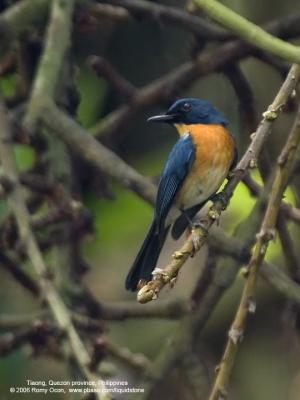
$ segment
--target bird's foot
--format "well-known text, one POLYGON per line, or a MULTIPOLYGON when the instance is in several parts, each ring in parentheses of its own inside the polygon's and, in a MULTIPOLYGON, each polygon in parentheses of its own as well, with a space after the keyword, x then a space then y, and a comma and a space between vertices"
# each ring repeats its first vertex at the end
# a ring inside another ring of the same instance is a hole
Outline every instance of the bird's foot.
POLYGON ((166 283, 168 283, 170 281, 170 277, 169 276, 164 269, 157 267, 152 271, 153 280, 161 279, 166 283))
POLYGON ((140 279, 138 282, 137 286, 137 290, 139 290, 143 288, 147 283, 148 282, 144 279, 140 279))
POLYGON ((173 288, 176 283, 177 279, 177 276, 176 276, 172 278, 164 271, 166 270, 156 267, 152 273, 154 281, 156 278, 157 280, 158 274, 160 278, 163 279, 163 280, 165 284, 169 283, 171 288, 173 288))
POLYGON ((170 280, 170 286, 172 289, 175 285, 177 281, 177 276, 173 278, 170 280))
POLYGON ((206 226, 200 221, 199 221, 195 223, 194 223, 192 227, 191 235, 193 235, 191 237, 193 245, 193 251, 191 255, 192 258, 198 250, 199 251, 201 247, 203 239, 204 236, 205 238, 208 234, 208 230, 206 226), (199 232, 200 229, 200 234, 199 232))
POLYGON ((228 202, 228 197, 223 191, 218 193, 217 193, 213 195, 210 199, 215 203, 215 202, 220 201, 222 205, 222 207, 223 211, 226 207, 228 202))

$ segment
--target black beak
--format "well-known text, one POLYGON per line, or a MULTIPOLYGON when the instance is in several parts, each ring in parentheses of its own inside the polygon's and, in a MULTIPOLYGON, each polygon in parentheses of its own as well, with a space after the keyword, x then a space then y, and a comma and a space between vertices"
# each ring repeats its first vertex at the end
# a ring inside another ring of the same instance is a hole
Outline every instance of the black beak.
POLYGON ((176 120, 178 116, 175 114, 166 114, 164 115, 159 115, 151 117, 147 119, 147 122, 157 122, 172 123, 176 122, 176 120))

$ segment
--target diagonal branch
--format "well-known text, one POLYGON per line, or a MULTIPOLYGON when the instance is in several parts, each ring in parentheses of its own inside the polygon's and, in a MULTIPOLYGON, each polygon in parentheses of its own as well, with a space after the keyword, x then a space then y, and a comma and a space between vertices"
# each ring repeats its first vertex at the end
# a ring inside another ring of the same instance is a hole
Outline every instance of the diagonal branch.
MULTIPOLYGON (((232 258, 232 260, 240 264, 240 265, 248 263, 251 256, 251 250, 253 243, 247 239, 241 240, 240 235, 238 236, 239 238, 229 236, 220 228, 218 229, 213 229, 208 238, 208 243, 213 253, 220 256, 224 259, 224 257, 228 256, 232 258)), ((264 261, 260 273, 266 282, 274 288, 277 292, 282 294, 286 298, 294 301, 299 304, 300 302, 300 286, 291 279, 281 267, 264 261)), ((221 268, 226 269, 226 264, 221 268)))
MULTIPOLYGON (((103 118, 90 129, 93 134, 102 139, 115 139, 114 135, 118 137, 127 130, 124 128, 136 113, 155 104, 168 101, 199 78, 212 72, 218 71, 229 65, 256 52, 255 48, 247 44, 241 40, 232 40, 217 48, 215 51, 208 51, 201 54, 193 60, 186 62, 159 78, 144 86, 136 91, 135 95, 129 104, 125 104, 115 110, 103 118)), ((300 14, 298 13, 267 23, 264 28, 277 35, 284 38, 299 35, 300 19, 300 14)))
MULTIPOLYGON (((283 213, 285 217, 298 224, 300 224, 300 209, 288 203, 284 200, 283 200, 281 204, 281 212, 283 213)), ((246 185, 252 196, 258 196, 261 192, 263 189, 261 185, 259 184, 253 179, 252 178, 250 174, 246 174, 243 179, 243 183, 246 185)))
MULTIPOLYGON (((186 30, 206 40, 226 40, 231 36, 226 31, 199 17, 191 14, 184 10, 174 7, 142 0, 98 0, 99 5, 107 4, 124 8, 130 12, 133 16, 142 17, 149 17, 159 21, 163 21, 180 26, 186 30)), ((97 10, 97 5, 91 6, 91 10, 97 10)))
POLYGON ((71 0, 64 2, 57 0, 53 0, 49 25, 47 31, 43 54, 42 54, 33 86, 31 97, 29 101, 27 113, 25 120, 25 126, 30 130, 35 127, 37 120, 40 116, 41 104, 49 99, 53 99, 55 95, 58 81, 66 51, 70 43, 72 15, 75 1, 71 0))
POLYGON ((148 179, 144 177, 127 164, 113 152, 105 147, 85 131, 82 127, 66 114, 60 110, 54 105, 49 103, 41 114, 42 121, 46 127, 56 134, 74 151, 90 163, 94 165, 109 176, 114 178, 125 187, 137 193, 142 198, 151 203, 154 202, 156 190, 155 185, 148 179))
POLYGON ((293 164, 300 141, 300 107, 295 122, 286 144, 283 149, 277 161, 277 166, 268 204, 261 226, 253 252, 252 256, 247 268, 248 274, 240 304, 229 332, 229 336, 215 382, 210 395, 209 400, 217 400, 221 398, 227 398, 227 389, 231 372, 233 367, 239 344, 242 339, 248 314, 255 312, 255 295, 258 272, 266 254, 269 242, 274 238, 276 223, 280 207, 282 197, 293 169, 293 164))
POLYGON ((119 93, 124 99, 130 100, 135 94, 136 88, 127 80, 112 66, 110 62, 103 57, 95 56, 91 56, 88 60, 90 67, 95 71, 98 76, 106 79, 119 93))
MULTIPOLYGON (((9 127, 4 106, 0 103, 0 157, 5 174, 8 176, 14 187, 10 194, 8 199, 10 207, 15 216, 21 240, 24 244, 24 247, 38 277, 41 290, 57 324, 66 334, 71 350, 83 376, 89 380, 93 380, 98 379, 89 371, 90 357, 85 347, 74 326, 68 310, 56 290, 53 283, 49 277, 48 270, 41 253, 34 235, 32 232, 30 224, 30 216, 26 206, 22 189, 18 179, 17 168, 10 140, 9 127)), ((100 393, 98 398, 102 400, 110 399, 110 397, 100 393)))
POLYGON ((30 275, 25 272, 23 268, 19 266, 17 262, 11 257, 7 256, 2 250, 0 253, 0 266, 10 274, 14 277, 15 280, 21 284, 21 285, 35 296, 39 296, 40 294, 40 289, 38 285, 35 281, 35 280, 30 277, 30 275))
POLYGON ((252 45, 272 53, 285 59, 292 62, 300 63, 300 47, 289 43, 271 35, 258 26, 233 11, 222 4, 215 0, 194 0, 195 4, 210 17, 252 45))
POLYGON ((157 298, 158 294, 164 286, 177 276, 180 269, 190 256, 194 255, 195 251, 200 249, 206 241, 206 233, 214 223, 220 216, 223 210, 227 207, 229 200, 237 186, 249 169, 255 167, 257 163, 257 159, 262 149, 264 144, 270 133, 272 124, 277 118, 291 94, 295 88, 300 75, 300 66, 295 64, 292 67, 286 79, 273 102, 268 109, 263 115, 263 119, 259 125, 246 152, 240 161, 234 173, 233 177, 229 180, 224 189, 223 194, 225 201, 216 201, 210 209, 206 217, 202 222, 206 232, 202 228, 198 227, 194 228, 191 234, 181 249, 173 254, 171 263, 167 265, 164 269, 154 270, 153 275, 153 279, 140 289, 138 293, 138 301, 144 303, 157 298), (197 242, 197 249, 195 249, 195 239, 197 242))

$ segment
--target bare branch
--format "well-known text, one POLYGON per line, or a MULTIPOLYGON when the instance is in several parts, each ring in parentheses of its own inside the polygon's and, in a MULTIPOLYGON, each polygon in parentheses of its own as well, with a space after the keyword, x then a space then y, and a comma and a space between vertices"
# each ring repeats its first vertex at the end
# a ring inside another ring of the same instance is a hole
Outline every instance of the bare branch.
POLYGON ((258 157, 262 149, 264 144, 270 133, 272 124, 277 118, 295 87, 298 81, 300 74, 300 67, 297 65, 293 65, 285 81, 273 102, 268 109, 263 115, 263 119, 259 125, 246 152, 236 168, 231 179, 227 183, 223 191, 224 201, 219 200, 215 202, 204 219, 201 222, 206 230, 205 232, 202 227, 196 227, 181 249, 173 254, 171 263, 166 266, 163 270, 159 269, 153 271, 153 279, 140 289, 137 296, 139 302, 144 303, 157 298, 158 294, 164 286, 177 276, 180 269, 187 259, 200 249, 206 241, 206 233, 219 217, 228 204, 229 200, 238 184, 249 169, 256 167, 258 157), (194 247, 195 239, 197 243, 197 248, 194 247))
POLYGON ((136 354, 133 353, 127 348, 120 347, 110 340, 106 339, 104 343, 105 349, 110 356, 127 365, 139 372, 151 371, 153 367, 151 362, 144 355, 140 353, 136 354))
POLYGON ((155 198, 156 188, 150 180, 142 176, 122 160, 113 152, 106 148, 90 135, 71 118, 54 106, 49 104, 44 110, 41 116, 43 124, 56 134, 74 151, 79 154, 84 159, 98 168, 109 176, 113 177, 123 186, 137 193, 141 197, 152 204, 155 198))
POLYGON ((14 279, 18 282, 26 289, 32 294, 35 296, 39 296, 40 294, 40 289, 36 282, 23 270, 13 258, 8 256, 2 251, 1 250, 0 257, 0 263, 1 267, 14 277, 14 279))
POLYGON ((91 56, 88 61, 88 62, 92 69, 96 72, 98 76, 102 77, 112 84, 120 94, 123 98, 130 100, 135 94, 136 89, 133 85, 117 72, 115 68, 110 64, 108 60, 104 59, 103 57, 95 56, 91 56))
POLYGON ((109 18, 110 20, 119 21, 126 21, 130 19, 131 17, 130 13, 125 9, 123 7, 113 6, 109 4, 95 4, 90 7, 89 12, 93 18, 94 17, 100 19, 102 22, 103 18, 109 18))
POLYGON ((194 0, 194 2, 197 6, 214 20, 218 22, 244 40, 252 45, 272 53, 294 63, 300 63, 300 51, 299 47, 281 40, 275 37, 233 11, 215 0, 194 0))
POLYGON ((284 218, 284 214, 285 213, 281 212, 281 206, 277 221, 277 225, 276 225, 281 243, 282 250, 285 258, 286 264, 286 268, 290 277, 296 282, 300 283, 300 268, 297 255, 296 253, 294 244, 288 228, 286 219, 284 218))
MULTIPOLYGON (((158 21, 161 21, 180 26, 184 29, 206 40, 227 40, 232 36, 226 32, 226 31, 203 19, 178 8, 159 4, 141 0, 99 0, 99 5, 108 4, 121 7, 129 11, 133 16, 151 18, 158 21)), ((92 10, 97 9, 97 5, 91 7, 92 10)))
MULTIPOLYGON (((280 209, 281 211, 285 216, 287 218, 298 224, 300 223, 300 209, 295 207, 288 203, 284 200, 283 199, 281 205, 280 209)), ((261 185, 254 181, 250 175, 251 174, 246 174, 243 179, 243 183, 246 185, 250 192, 253 196, 259 196, 259 195, 263 189, 261 185)))
MULTIPOLYGON (((138 112, 156 104, 165 102, 170 100, 184 89, 188 87, 197 79, 212 72, 221 70, 235 62, 252 54, 256 49, 240 40, 233 40, 219 47, 214 51, 207 51, 195 58, 195 60, 186 62, 168 73, 139 89, 130 104, 123 105, 109 114, 89 130, 99 138, 107 140, 111 138, 115 140, 127 130, 123 127, 127 127, 128 123, 138 112)), ((273 34, 283 38, 297 36, 300 32, 300 14, 293 14, 286 17, 266 24, 264 28, 273 34)))
MULTIPOLYGON (((48 270, 31 229, 30 222, 30 216, 24 200, 23 192, 18 179, 18 174, 13 152, 10 141, 9 127, 4 106, 1 103, 0 108, 0 157, 4 171, 14 185, 14 188, 9 197, 9 202, 11 209, 15 216, 21 240, 24 244, 25 249, 39 279, 39 284, 54 318, 58 325, 66 334, 71 350, 84 377, 89 380, 93 380, 94 376, 89 370, 90 357, 74 326, 68 310, 60 297, 48 275, 48 270)), ((103 393, 99 393, 99 400, 110 399, 103 393)))
POLYGON ((256 308, 255 299, 256 283, 259 269, 267 251, 269 241, 273 239, 275 234, 275 228, 282 197, 292 170, 297 149, 300 142, 300 107, 295 122, 286 144, 278 158, 276 172, 271 191, 267 209, 265 213, 253 252, 247 268, 248 274, 244 288, 240 304, 229 332, 229 336, 222 360, 218 368, 217 376, 209 398, 209 400, 218 400, 220 396, 227 397, 227 390, 229 379, 234 363, 239 344, 243 337, 248 313, 254 313, 256 308))
POLYGON ((70 0, 64 3, 58 0, 53 0, 52 5, 50 22, 47 31, 47 35, 42 56, 41 57, 38 69, 33 86, 32 91, 24 124, 27 129, 31 130, 35 127, 43 102, 54 98, 57 84, 62 65, 66 51, 70 43, 70 37, 72 16, 75 0, 70 0))

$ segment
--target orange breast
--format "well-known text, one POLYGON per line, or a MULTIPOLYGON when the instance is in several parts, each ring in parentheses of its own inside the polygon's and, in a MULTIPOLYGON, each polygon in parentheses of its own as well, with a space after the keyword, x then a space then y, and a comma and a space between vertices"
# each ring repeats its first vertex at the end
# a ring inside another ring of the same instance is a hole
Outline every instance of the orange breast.
POLYGON ((196 157, 192 167, 177 197, 177 203, 180 207, 187 208, 204 201, 217 191, 228 174, 229 169, 233 160, 235 144, 234 140, 226 128, 220 125, 208 125, 196 124, 192 125, 180 126, 179 132, 191 133, 196 150, 196 157))

